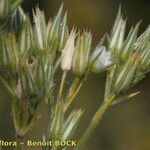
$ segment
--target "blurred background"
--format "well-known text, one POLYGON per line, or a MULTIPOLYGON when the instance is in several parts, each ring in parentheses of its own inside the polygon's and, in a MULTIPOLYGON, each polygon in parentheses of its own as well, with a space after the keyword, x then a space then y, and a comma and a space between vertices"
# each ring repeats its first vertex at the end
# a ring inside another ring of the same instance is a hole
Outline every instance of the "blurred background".
MULTIPOLYGON (((123 102, 114 106, 108 111, 103 120, 101 124, 96 130, 93 135, 90 139, 85 150, 150 150, 150 74, 145 77, 145 79, 137 85, 137 86, 133 88, 133 91, 141 90, 141 94, 129 100, 123 102)), ((142 20, 141 28, 139 33, 143 32, 150 22, 150 0, 63 0, 65 1, 57 0, 24 0, 23 7, 30 15, 32 13, 32 9, 37 5, 45 11, 47 20, 55 15, 63 1, 64 3, 64 8, 68 11, 69 15, 69 19, 68 19, 70 27, 75 26, 82 30, 85 29, 91 30, 93 34, 93 46, 97 44, 100 40, 104 33, 110 33, 111 28, 115 19, 120 3, 122 7, 122 12, 127 19, 127 31, 130 26, 141 20, 142 20)), ((105 79, 105 74, 100 75, 96 73, 95 75, 91 75, 86 83, 83 87, 78 96, 75 103, 73 104, 72 108, 85 108, 85 112, 79 127, 76 137, 82 133, 87 126, 92 116, 98 107, 101 103, 103 99, 105 79)), ((12 140, 14 137, 14 131, 12 122, 11 109, 9 99, 3 91, 3 87, 0 90, 0 138, 8 140, 12 140)), ((43 116, 36 127, 29 132, 25 139, 41 139, 41 135, 47 132, 48 119, 45 104, 41 104, 41 107, 39 111, 43 116)), ((30 148, 35 149, 40 150, 40 148, 30 148)))

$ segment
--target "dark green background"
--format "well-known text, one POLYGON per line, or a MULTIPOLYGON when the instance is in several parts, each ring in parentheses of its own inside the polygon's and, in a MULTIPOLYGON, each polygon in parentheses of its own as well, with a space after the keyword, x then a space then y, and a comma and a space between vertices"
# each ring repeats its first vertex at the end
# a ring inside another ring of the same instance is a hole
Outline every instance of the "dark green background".
MULTIPOLYGON (((96 130, 92 137, 91 137, 85 150, 150 150, 150 75, 147 75, 146 78, 135 87, 134 86, 133 91, 141 90, 141 94, 138 96, 129 100, 114 106, 109 110, 105 116, 101 125, 96 130)), ((106 0, 64 0, 64 6, 65 10, 68 10, 69 16, 69 26, 77 26, 80 30, 87 29, 92 30, 93 36, 93 45, 97 44, 100 39, 104 33, 108 32, 109 33, 117 13, 119 5, 120 3, 122 6, 122 11, 128 22, 127 25, 127 31, 130 26, 141 20, 142 20, 141 28, 139 34, 149 25, 150 21, 150 2, 147 0, 106 0)), ((76 103, 74 104, 73 108, 85 108, 85 113, 83 117, 80 125, 80 129, 78 130, 78 134, 82 133, 85 127, 87 126, 90 119, 101 103, 103 98, 104 90, 105 78, 105 74, 96 74, 90 76, 87 82, 84 86, 76 99, 76 103)), ((14 139, 14 133, 12 121, 11 117, 10 104, 8 98, 4 93, 1 89, 0 106, 0 137, 7 139, 14 139)), ((39 4, 40 8, 45 11, 47 20, 55 15, 62 2, 61 0, 26 0, 23 4, 24 9, 31 14, 32 10, 36 4, 39 4)), ((34 139, 35 138, 40 139, 42 134, 47 132, 46 127, 48 124, 48 119, 44 103, 43 105, 42 103, 40 112, 43 116, 36 127, 29 132, 26 138, 34 139)))

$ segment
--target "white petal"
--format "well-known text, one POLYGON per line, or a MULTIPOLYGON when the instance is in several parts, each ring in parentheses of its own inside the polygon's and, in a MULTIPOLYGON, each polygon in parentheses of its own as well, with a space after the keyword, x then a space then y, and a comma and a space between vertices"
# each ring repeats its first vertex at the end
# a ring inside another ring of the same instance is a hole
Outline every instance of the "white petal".
POLYGON ((106 50, 106 47, 104 46, 99 46, 101 47, 97 47, 93 53, 91 57, 91 61, 95 61, 93 60, 101 53, 105 50, 106 50))
POLYGON ((110 51, 108 52, 106 51, 106 47, 102 46, 97 48, 96 49, 93 53, 91 59, 93 62, 95 58, 98 57, 95 61, 93 65, 93 70, 97 72, 101 71, 101 70, 106 68, 112 64, 111 57, 111 52, 110 51))
POLYGON ((74 42, 75 42, 76 34, 74 30, 72 30, 68 39, 66 43, 66 45, 62 52, 61 61, 61 66, 62 70, 70 70, 71 68, 72 60, 75 49, 74 42))

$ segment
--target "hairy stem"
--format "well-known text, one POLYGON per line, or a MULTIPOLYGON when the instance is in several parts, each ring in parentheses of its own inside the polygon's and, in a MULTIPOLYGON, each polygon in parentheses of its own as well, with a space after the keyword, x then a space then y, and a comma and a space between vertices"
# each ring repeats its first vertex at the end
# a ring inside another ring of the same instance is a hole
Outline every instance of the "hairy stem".
POLYGON ((108 109, 112 102, 115 98, 117 96, 113 95, 115 96, 112 96, 106 100, 104 102, 102 105, 95 114, 92 119, 88 127, 83 134, 83 135, 79 141, 77 145, 76 150, 81 150, 85 147, 86 143, 93 132, 94 130, 98 125, 101 121, 104 115, 108 109))

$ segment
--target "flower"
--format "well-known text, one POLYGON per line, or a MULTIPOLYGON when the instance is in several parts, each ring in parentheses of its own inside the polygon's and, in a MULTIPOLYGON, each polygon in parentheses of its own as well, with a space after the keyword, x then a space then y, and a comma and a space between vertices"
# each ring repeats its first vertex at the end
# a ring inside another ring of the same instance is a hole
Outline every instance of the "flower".
POLYGON ((104 69, 108 67, 112 64, 111 57, 111 53, 110 51, 106 51, 106 47, 104 46, 98 46, 95 50, 91 56, 91 61, 90 59, 92 66, 92 71, 96 72, 100 72, 104 69))
POLYGON ((71 69, 71 67, 73 56, 75 50, 75 46, 74 42, 75 44, 76 33, 74 29, 73 28, 68 39, 64 48, 62 52, 61 59, 61 66, 62 70, 65 70, 66 71, 71 69))
POLYGON ((80 35, 78 37, 76 41, 76 45, 75 52, 73 57, 72 66, 72 70, 74 74, 81 75, 85 74, 88 67, 89 61, 89 57, 91 46, 92 37, 91 33, 86 31, 87 32, 84 32, 80 35))

